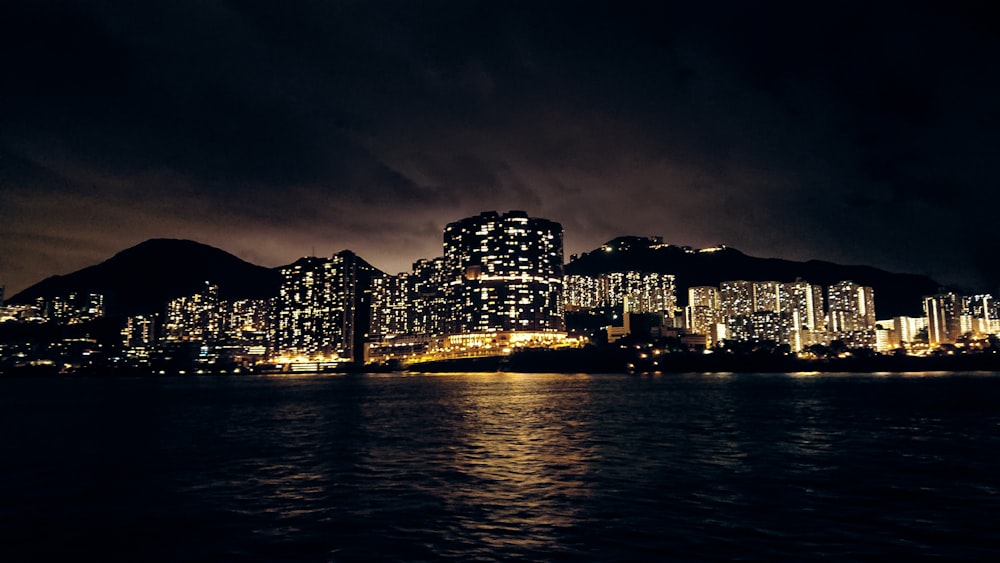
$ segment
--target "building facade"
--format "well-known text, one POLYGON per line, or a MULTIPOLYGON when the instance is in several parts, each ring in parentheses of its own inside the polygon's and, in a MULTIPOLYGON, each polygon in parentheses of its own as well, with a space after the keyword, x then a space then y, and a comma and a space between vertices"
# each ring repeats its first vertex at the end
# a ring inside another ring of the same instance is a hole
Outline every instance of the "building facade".
POLYGON ((448 308, 445 332, 453 334, 514 331, 553 332, 564 330, 563 279, 563 232, 560 224, 544 219, 532 218, 522 211, 511 211, 505 214, 487 212, 449 224, 444 231, 444 274, 446 285, 444 299, 448 308))
POLYGON ((281 271, 282 283, 279 295, 275 351, 282 356, 313 358, 320 357, 331 360, 352 361, 359 358, 370 328, 372 285, 378 274, 376 269, 350 251, 343 251, 328 259, 312 257, 303 258, 281 271))

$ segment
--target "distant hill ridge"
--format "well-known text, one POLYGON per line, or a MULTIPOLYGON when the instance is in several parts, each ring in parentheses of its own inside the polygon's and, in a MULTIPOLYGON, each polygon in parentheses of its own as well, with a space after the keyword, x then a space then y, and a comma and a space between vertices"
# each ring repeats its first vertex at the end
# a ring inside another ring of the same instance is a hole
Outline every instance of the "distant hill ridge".
POLYGON ((102 293, 105 297, 105 307, 109 316, 127 315, 160 312, 169 300, 199 292, 207 281, 220 286, 220 296, 225 299, 264 298, 277 295, 280 284, 280 269, 271 269, 251 264, 223 250, 190 240, 168 239, 151 239, 120 252, 104 262, 61 276, 52 276, 26 289, 9 300, 13 303, 29 303, 37 298, 67 295, 72 292, 85 293, 102 293))
MULTIPOLYGON (((47 278, 12 297, 10 303, 30 303, 38 297, 64 296, 73 293, 103 293, 108 314, 114 316, 159 312, 169 300, 201 291, 206 281, 219 285, 222 299, 268 298, 279 294, 281 267, 271 269, 249 263, 223 250, 190 240, 168 239, 151 239, 120 252, 104 262, 66 275, 47 278)), ((634 270, 675 274, 680 304, 685 304, 688 287, 703 285, 718 286, 722 281, 735 280, 791 282, 800 279, 823 287, 845 280, 874 287, 877 316, 921 315, 922 297, 939 292, 941 285, 926 276, 893 273, 867 266, 847 266, 816 260, 804 262, 748 256, 733 248, 721 247, 699 251, 662 243, 647 237, 624 236, 614 239, 601 247, 571 260, 565 269, 567 274, 597 275, 603 273, 634 270)))
POLYGON ((597 275, 601 273, 632 270, 671 274, 675 274, 679 303, 686 304, 687 288, 697 286, 718 286, 721 282, 735 280, 791 282, 800 279, 809 283, 826 287, 840 281, 848 280, 874 288, 876 315, 880 318, 896 316, 922 316, 922 296, 936 294, 942 285, 927 276, 890 272, 869 266, 843 265, 817 260, 802 262, 772 258, 760 258, 747 255, 734 248, 723 246, 699 250, 661 243, 657 238, 626 236, 611 240, 599 248, 574 258, 564 269, 567 274, 597 275))

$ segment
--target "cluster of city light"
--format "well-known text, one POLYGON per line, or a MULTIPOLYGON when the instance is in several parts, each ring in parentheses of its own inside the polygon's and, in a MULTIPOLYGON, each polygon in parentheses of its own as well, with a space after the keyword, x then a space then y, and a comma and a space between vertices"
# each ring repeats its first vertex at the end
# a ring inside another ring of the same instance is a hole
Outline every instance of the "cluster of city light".
MULTIPOLYGON (((807 357, 812 346, 840 342, 847 348, 871 348, 882 352, 905 347, 909 353, 982 347, 982 338, 1000 333, 1000 307, 990 295, 965 296, 949 293, 924 298, 924 316, 877 320, 873 288, 843 280, 826 288, 803 281, 790 282, 737 280, 689 288, 686 307, 678 307, 675 275, 633 270, 604 272, 598 275, 563 275, 562 226, 514 210, 505 214, 489 212, 450 223, 444 230, 442 256, 415 261, 412 271, 386 276, 347 250, 328 258, 308 257, 282 269, 280 293, 273 299, 222 300, 219 287, 207 281, 201 291, 169 301, 162 315, 138 315, 127 319, 121 334, 127 360, 142 365, 174 358, 190 358, 207 365, 224 358, 246 363, 268 362, 277 369, 318 370, 352 361, 404 362, 506 355, 520 349, 581 346, 586 339, 566 334, 565 312, 599 311, 612 319, 605 332, 612 341, 638 330, 654 330, 656 335, 675 334, 686 347, 709 349, 727 342, 775 342, 807 357), (630 321, 636 314, 659 319, 659 327, 630 321)), ((41 300, 30 306, 0 306, 0 322, 82 322, 103 316, 103 296, 90 293, 41 300)), ((660 237, 620 237, 601 247, 604 253, 668 246, 660 237)), ((85 349, 91 342, 59 342, 65 349, 85 349)), ((720 252, 721 246, 698 250, 682 247, 685 252, 720 252)))
POLYGON ((726 341, 770 341, 789 345, 792 351, 800 351, 813 344, 828 344, 833 340, 845 341, 852 347, 874 347, 876 322, 873 289, 847 281, 840 282, 828 288, 829 308, 823 311, 823 287, 802 281, 790 282, 733 280, 722 282, 719 287, 703 286, 689 288, 687 306, 684 311, 684 327, 693 332, 706 335, 708 346, 726 341))
POLYGON ((105 313, 104 295, 96 293, 71 293, 67 295, 48 297, 39 297, 30 305, 3 305, 2 291, 0 291, 0 322, 37 323, 49 322, 62 325, 82 324, 103 317, 105 313))

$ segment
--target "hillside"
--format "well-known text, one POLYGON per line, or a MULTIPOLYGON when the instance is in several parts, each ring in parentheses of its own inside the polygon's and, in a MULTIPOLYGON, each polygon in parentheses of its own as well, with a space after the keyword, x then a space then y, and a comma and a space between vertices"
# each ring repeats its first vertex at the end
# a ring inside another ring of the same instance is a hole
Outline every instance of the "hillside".
POLYGON ((843 265, 817 260, 799 262, 781 259, 752 257, 729 247, 698 251, 670 245, 655 244, 650 239, 639 237, 619 237, 592 251, 584 254, 571 261, 564 270, 568 274, 596 275, 602 273, 633 270, 672 274, 676 276, 678 298, 681 305, 686 304, 687 288, 702 285, 717 286, 723 281, 737 280, 790 282, 799 279, 825 287, 845 279, 874 289, 877 316, 880 318, 903 315, 922 316, 922 296, 936 294, 942 287, 939 283, 925 276, 901 273, 893 273, 869 266, 843 265))
POLYGON ((66 275, 50 277, 24 290, 10 299, 10 303, 28 303, 39 297, 63 296, 72 292, 99 293, 105 295, 105 308, 109 316, 115 316, 157 312, 162 310, 168 300, 200 291, 206 281, 220 286, 220 297, 224 299, 263 298, 277 295, 280 284, 280 272, 276 269, 270 269, 248 263, 222 250, 190 240, 164 239, 152 239, 120 252, 104 262, 66 275))

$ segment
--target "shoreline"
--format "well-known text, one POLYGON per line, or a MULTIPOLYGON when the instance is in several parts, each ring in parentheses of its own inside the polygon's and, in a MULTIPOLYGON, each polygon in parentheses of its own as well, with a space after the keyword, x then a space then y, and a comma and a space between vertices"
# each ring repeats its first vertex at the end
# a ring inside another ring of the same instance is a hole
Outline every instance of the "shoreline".
MULTIPOLYGON (((405 366, 371 365, 346 365, 341 369, 324 371, 319 373, 499 373, 621 373, 625 374, 668 373, 863 373, 952 372, 1000 372, 1000 354, 987 353, 934 356, 881 356, 816 359, 807 360, 788 355, 753 354, 743 355, 719 353, 710 354, 672 353, 643 358, 630 350, 608 349, 580 349, 576 350, 527 350, 504 356, 442 360, 405 366)), ((298 372, 273 372, 260 367, 256 369, 215 368, 197 366, 180 369, 164 369, 157 367, 91 366, 72 369, 61 369, 56 366, 9 366, 0 368, 0 378, 49 377, 178 377, 210 375, 220 376, 292 375, 298 372)))

